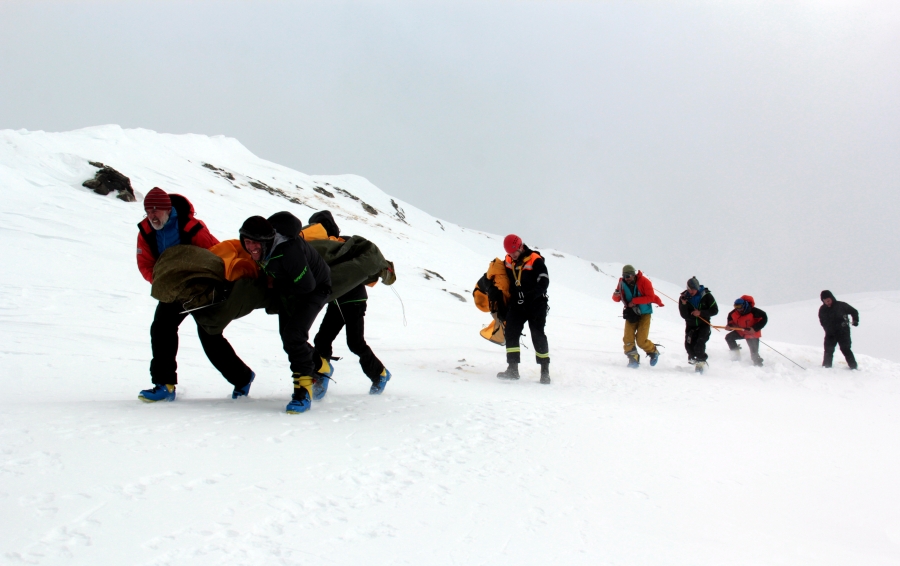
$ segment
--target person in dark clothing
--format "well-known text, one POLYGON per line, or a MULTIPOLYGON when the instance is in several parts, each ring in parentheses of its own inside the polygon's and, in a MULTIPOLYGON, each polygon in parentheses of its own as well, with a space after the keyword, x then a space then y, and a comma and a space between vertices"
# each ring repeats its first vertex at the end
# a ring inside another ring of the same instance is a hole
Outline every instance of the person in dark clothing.
MULTIPOLYGON (((359 357, 359 363, 364 373, 372 382, 369 393, 373 395, 381 394, 392 375, 374 353, 365 340, 364 329, 364 321, 368 296, 365 284, 360 284, 343 295, 330 301, 319 329, 314 339, 316 354, 322 361, 323 366, 328 365, 333 353, 333 343, 342 328, 346 327, 346 340, 350 351, 359 357)), ((340 231, 330 211, 315 212, 309 219, 310 225, 321 224, 329 237, 341 240, 340 231)), ((314 376, 313 391, 313 400, 319 400, 324 397, 327 391, 330 374, 318 374, 314 376)))
POLYGON ((755 307, 755 302, 752 296, 744 295, 734 301, 734 309, 729 313, 727 322, 729 327, 732 331, 725 336, 726 341, 732 354, 732 360, 739 361, 741 348, 735 341, 745 339, 750 350, 754 366, 763 366, 763 360, 759 355, 759 343, 761 336, 761 330, 767 323, 767 313, 755 307))
POLYGON ((695 372, 702 373, 706 369, 708 356, 706 352, 706 346, 711 334, 710 319, 718 313, 718 307, 715 299, 709 290, 699 283, 697 277, 693 277, 687 281, 687 289, 681 294, 679 307, 679 311, 686 324, 684 345, 687 353, 689 363, 695 364, 695 372))
POLYGON ((498 373, 497 377, 503 379, 519 379, 518 366, 520 362, 520 337, 525 324, 529 326, 537 362, 541 368, 540 383, 550 384, 549 366, 550 362, 548 341, 544 330, 548 308, 547 290, 549 286, 549 275, 543 258, 536 252, 528 248, 518 236, 511 234, 504 239, 504 247, 508 254, 505 259, 505 266, 510 285, 510 297, 506 320, 506 347, 508 367, 505 371, 498 373))
POLYGON ((273 300, 278 311, 280 335, 290 363, 294 388, 292 399, 286 407, 288 413, 306 412, 311 406, 313 376, 317 370, 315 350, 308 342, 310 328, 319 312, 327 301, 331 290, 330 269, 320 255, 299 236, 302 225, 301 221, 288 212, 279 212, 267 219, 257 216, 246 219, 240 231, 241 243, 268 278, 274 295, 273 300))
MULTIPOLYGON (((137 262, 140 272, 149 283, 153 283, 153 271, 157 260, 166 249, 176 245, 194 245, 207 249, 219 243, 202 221, 195 218, 193 206, 187 198, 177 194, 169 194, 155 186, 144 198, 144 206, 147 217, 138 224, 137 262)), ((150 330, 152 357, 150 364, 151 381, 155 387, 139 392, 139 399, 146 402, 174 401, 176 396, 177 374, 177 354, 179 343, 178 330, 180 325, 188 315, 182 304, 158 302, 150 330)), ((237 355, 223 334, 209 334, 198 323, 197 330, 201 345, 210 361, 234 387, 232 398, 247 395, 255 374, 237 355)))
POLYGON ((851 349, 851 337, 850 326, 859 326, 859 314, 857 310, 845 302, 837 301, 832 293, 828 290, 823 290, 820 295, 821 303, 818 314, 820 323, 825 331, 823 367, 828 368, 832 367, 835 346, 838 345, 847 362, 850 369, 857 369, 858 365, 851 349))

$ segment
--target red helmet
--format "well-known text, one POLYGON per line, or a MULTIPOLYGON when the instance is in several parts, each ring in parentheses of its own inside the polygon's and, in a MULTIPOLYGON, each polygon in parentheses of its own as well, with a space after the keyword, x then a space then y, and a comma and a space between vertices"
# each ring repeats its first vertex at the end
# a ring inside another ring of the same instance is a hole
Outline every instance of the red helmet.
POLYGON ((506 236, 503 243, 505 251, 510 254, 511 254, 518 250, 522 247, 523 242, 521 238, 515 234, 511 234, 506 236))

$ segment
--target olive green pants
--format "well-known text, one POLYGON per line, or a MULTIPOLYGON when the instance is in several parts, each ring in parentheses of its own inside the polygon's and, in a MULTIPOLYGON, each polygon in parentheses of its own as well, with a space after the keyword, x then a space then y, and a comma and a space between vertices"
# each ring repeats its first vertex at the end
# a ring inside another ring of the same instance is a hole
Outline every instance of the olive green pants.
POLYGON ((626 320, 625 325, 623 339, 623 349, 626 354, 636 349, 635 344, 648 354, 653 353, 657 351, 655 344, 648 339, 650 328, 651 318, 652 314, 642 314, 638 322, 633 323, 626 320))

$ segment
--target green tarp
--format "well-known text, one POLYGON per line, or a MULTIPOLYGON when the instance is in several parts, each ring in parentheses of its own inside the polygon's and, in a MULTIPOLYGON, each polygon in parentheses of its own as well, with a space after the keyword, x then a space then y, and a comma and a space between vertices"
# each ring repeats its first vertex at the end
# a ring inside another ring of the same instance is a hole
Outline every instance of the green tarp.
MULTIPOLYGON (((150 295, 161 301, 179 303, 187 310, 203 307, 193 313, 195 319, 209 334, 221 334, 231 321, 245 316, 257 308, 268 308, 271 294, 267 288, 266 279, 241 279, 231 284, 224 279, 224 261, 210 251, 196 246, 180 245, 168 249, 161 255, 154 268, 154 280, 150 295), (228 292, 222 293, 227 287, 231 287, 228 292)), ((316 240, 309 242, 331 268, 332 298, 339 297, 360 284, 376 281, 380 275, 386 284, 392 284, 395 280, 393 265, 385 259, 376 245, 362 237, 354 236, 343 242, 328 240, 316 240)))

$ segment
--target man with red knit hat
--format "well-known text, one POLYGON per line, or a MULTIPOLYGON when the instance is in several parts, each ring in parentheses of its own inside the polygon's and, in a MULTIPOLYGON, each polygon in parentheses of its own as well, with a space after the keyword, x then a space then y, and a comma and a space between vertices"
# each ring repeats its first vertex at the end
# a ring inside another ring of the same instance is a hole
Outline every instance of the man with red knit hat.
POLYGON ((505 331, 508 368, 504 371, 497 374, 497 378, 515 380, 520 378, 518 367, 520 360, 520 337, 525 324, 529 326, 537 362, 541 368, 540 383, 550 384, 549 365, 550 361, 548 341, 544 330, 548 308, 547 290, 549 286, 549 275, 543 258, 536 252, 526 247, 519 236, 510 233, 504 240, 504 247, 506 252, 505 267, 510 283, 510 296, 505 331))
MULTIPOLYGON (((144 198, 146 218, 138 224, 137 262, 140 272, 149 283, 153 283, 153 274, 156 261, 165 250, 175 245, 194 245, 207 249, 219 243, 202 221, 195 218, 192 204, 182 195, 170 194, 155 186, 144 198)), ((174 401, 176 395, 177 373, 178 327, 187 316, 181 304, 159 302, 150 331, 152 356, 150 371, 153 387, 140 392, 139 399, 146 402, 174 401)), ((198 333, 202 347, 210 361, 234 387, 232 398, 248 395, 250 385, 255 375, 237 355, 223 335, 210 335, 198 324, 198 333)))

